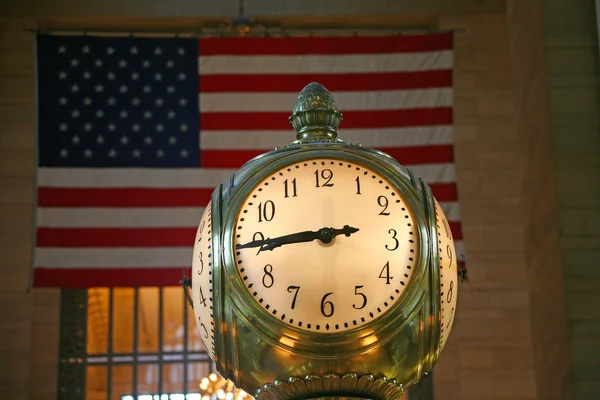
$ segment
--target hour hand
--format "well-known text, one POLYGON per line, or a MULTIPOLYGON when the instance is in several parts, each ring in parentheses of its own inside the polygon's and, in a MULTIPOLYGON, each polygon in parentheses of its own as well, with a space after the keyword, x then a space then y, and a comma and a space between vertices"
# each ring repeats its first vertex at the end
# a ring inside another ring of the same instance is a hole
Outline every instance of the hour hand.
POLYGON ((319 232, 307 231, 286 235, 271 239, 267 239, 265 245, 260 250, 272 250, 283 245, 295 243, 309 242, 316 239, 320 238, 319 232))

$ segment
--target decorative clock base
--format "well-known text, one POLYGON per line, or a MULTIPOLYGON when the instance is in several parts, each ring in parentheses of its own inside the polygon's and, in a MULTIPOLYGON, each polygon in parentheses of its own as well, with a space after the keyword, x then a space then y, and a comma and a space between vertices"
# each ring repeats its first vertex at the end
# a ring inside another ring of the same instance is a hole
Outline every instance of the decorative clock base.
POLYGON ((395 400, 401 398, 404 393, 404 387, 393 379, 388 379, 384 376, 375 376, 371 374, 361 375, 354 373, 348 373, 341 375, 333 373, 328 373, 323 375, 311 374, 301 377, 291 377, 285 381, 276 380, 272 383, 265 384, 263 388, 258 390, 254 397, 258 400, 299 400, 319 398, 352 399, 395 400))

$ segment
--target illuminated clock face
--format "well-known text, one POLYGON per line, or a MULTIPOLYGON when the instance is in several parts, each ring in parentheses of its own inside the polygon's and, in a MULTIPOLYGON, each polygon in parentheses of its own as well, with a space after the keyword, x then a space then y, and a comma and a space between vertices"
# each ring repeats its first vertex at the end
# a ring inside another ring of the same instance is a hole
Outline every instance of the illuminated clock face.
POLYGON ((438 243, 440 267, 440 311, 441 315, 440 334, 440 351, 444 348, 453 324, 458 291, 457 278, 457 262, 455 249, 451 230, 448 222, 438 202, 435 202, 436 214, 436 220, 438 235, 438 243))
POLYGON ((212 253, 212 236, 211 213, 211 204, 209 203, 204 212, 199 224, 196 236, 193 255, 192 288, 192 298, 196 323, 200 333, 201 338, 211 358, 215 361, 214 320, 213 316, 212 269, 213 260, 212 253))
POLYGON ((331 159, 313 159, 290 165, 265 178, 246 197, 238 215, 233 238, 234 256, 238 272, 248 292, 262 308, 276 318, 296 328, 317 333, 337 333, 360 327, 380 317, 400 299, 410 282, 419 258, 420 238, 414 216, 403 195, 392 183, 377 172, 362 165, 331 159))

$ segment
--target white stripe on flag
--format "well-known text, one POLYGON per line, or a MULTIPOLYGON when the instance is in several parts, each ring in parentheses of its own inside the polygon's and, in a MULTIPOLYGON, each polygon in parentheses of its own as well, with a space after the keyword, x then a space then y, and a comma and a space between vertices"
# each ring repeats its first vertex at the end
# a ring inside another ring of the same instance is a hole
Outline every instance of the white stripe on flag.
MULTIPOLYGON (((172 267, 176 268, 187 267, 191 265, 193 251, 193 247, 180 247, 174 248, 164 247, 162 248, 37 248, 35 266, 50 268, 102 268, 111 269, 161 267, 172 267)), ((458 254, 465 253, 463 241, 456 241, 455 246, 458 254)))
MULTIPOLYGON (((179 227, 196 228, 204 210, 204 208, 110 208, 38 208, 37 215, 38 227, 65 228, 140 228, 179 227)), ((449 221, 459 221, 460 217, 459 204, 455 202, 441 202, 440 204, 446 216, 449 221)))
MULTIPOLYGON (((237 170, 231 169, 176 169, 172 170, 150 169, 136 169, 132 168, 116 169, 109 168, 101 169, 89 169, 75 168, 71 169, 55 168, 40 168, 38 177, 39 187, 86 188, 92 187, 97 188, 204 188, 213 189, 219 184, 226 182, 230 175, 237 170), (215 175, 210 175, 210 171, 216 171, 215 175)), ((437 183, 456 182, 454 164, 424 164, 411 166, 411 170, 418 176, 428 183, 437 183)))
POLYGON ((35 267, 64 268, 120 268, 143 267, 186 267, 191 265, 193 252, 193 247, 116 248, 41 248, 37 247, 35 267))
MULTIPOLYGON (((347 111, 358 110, 380 110, 426 108, 435 107, 451 107, 453 102, 453 93, 452 88, 435 88, 431 89, 403 90, 368 91, 347 92, 343 91, 334 93, 338 109, 347 111)), ((280 111, 289 112, 293 106, 298 96, 297 92, 271 93, 267 92, 255 93, 200 93, 199 107, 201 112, 276 112, 280 111)))
MULTIPOLYGON (((449 125, 403 128, 352 129, 339 129, 338 138, 350 143, 358 143, 367 147, 396 147, 453 144, 453 128, 449 125)), ((267 149, 287 145, 295 139, 295 131, 291 130, 251 130, 235 131, 207 130, 200 133, 200 148, 205 149, 223 150, 232 149, 267 149)))
POLYGON ((450 49, 445 51, 404 53, 333 55, 294 55, 288 56, 266 55, 226 55, 199 57, 198 67, 200 75, 227 74, 247 74, 251 73, 270 74, 308 74, 323 73, 330 74, 333 70, 338 74, 353 73, 401 72, 451 69, 453 64, 453 53, 450 49))
POLYGON ((204 207, 190 208, 171 208, 167 207, 159 208, 66 208, 42 207, 37 209, 37 227, 50 227, 55 228, 74 227, 105 228, 103 227, 124 228, 181 227, 196 227, 204 211, 204 207))
POLYGON ((84 188, 88 187, 101 188, 214 188, 227 180, 237 169, 205 169, 197 168, 181 169, 115 168, 94 169, 82 168, 40 168, 38 176, 38 187, 79 187, 84 188))

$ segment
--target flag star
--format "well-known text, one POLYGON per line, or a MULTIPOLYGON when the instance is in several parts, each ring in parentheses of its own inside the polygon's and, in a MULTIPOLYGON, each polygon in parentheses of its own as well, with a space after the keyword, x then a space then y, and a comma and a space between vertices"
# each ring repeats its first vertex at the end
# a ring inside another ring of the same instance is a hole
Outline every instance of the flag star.
POLYGON ((102 67, 103 63, 101 59, 97 59, 95 62, 95 66, 98 67, 102 67))
POLYGON ((127 66, 127 64, 126 60, 122 60, 124 59, 120 60, 118 64, 119 66, 119 67, 123 68, 127 66))
POLYGON ((95 86, 95 90, 98 92, 103 92, 104 90, 104 89, 103 85, 102 85, 99 84, 95 86))
POLYGON ((145 68, 149 68, 150 66, 150 62, 147 60, 143 60, 142 62, 142 66, 145 68))
POLYGON ((107 101, 108 104, 112 106, 114 106, 116 103, 116 99, 114 97, 110 97, 107 101))
POLYGON ((183 73, 181 73, 178 75, 178 79, 182 81, 186 79, 187 75, 183 73))
POLYGON ((168 115, 168 118, 171 119, 172 119, 176 117, 176 113, 172 110, 170 110, 167 115, 168 115))
POLYGON ((134 46, 135 47, 130 48, 130 52, 133 56, 134 55, 138 54, 138 48, 134 46))
POLYGON ((139 78, 139 73, 138 73, 134 71, 131 75, 131 79, 134 80, 138 80, 139 78))
POLYGON ((84 124, 84 130, 89 132, 90 131, 92 130, 92 125, 93 124, 88 123, 84 124))
POLYGON ((151 91, 151 87, 149 85, 145 85, 143 88, 143 90, 145 93, 149 93, 151 91))
POLYGON ((130 141, 129 140, 127 136, 122 136, 120 139, 120 140, 122 144, 126 144, 130 141))
POLYGON ((68 127, 68 124, 64 123, 61 123, 59 126, 59 130, 62 131, 67 131, 68 127))
POLYGON ((158 158, 162 158, 164 155, 164 151, 160 149, 156 151, 156 155, 158 158))
POLYGON ((71 91, 77 93, 75 92, 79 92, 79 86, 76 84, 75 84, 71 86, 71 91))
POLYGON ((111 55, 114 54, 115 50, 112 46, 110 47, 108 47, 107 50, 107 54, 111 55))
POLYGON ((185 98, 181 98, 179 102, 180 106, 185 106, 187 104, 187 100, 185 98))
POLYGON ((67 51, 66 50, 65 46, 60 46, 58 49, 58 53, 61 54, 63 54, 67 51))
POLYGON ((60 105, 66 105, 67 103, 67 99, 64 97, 60 97, 58 100, 60 105))
POLYGON ((71 60, 70 63, 72 67, 77 67, 79 64, 79 60, 74 58, 74 59, 71 60))
POLYGON ((158 47, 154 50, 154 54, 157 55, 161 55, 162 53, 162 49, 159 47, 158 47))
POLYGON ((134 105, 139 105, 140 103, 140 99, 136 97, 132 99, 131 103, 134 105))
POLYGON ((89 54, 90 50, 89 46, 86 45, 82 47, 82 52, 87 54, 88 52, 89 54))
POLYGON ((173 93, 175 91, 175 87, 173 86, 169 86, 168 85, 167 90, 169 93, 173 93))
POLYGON ((133 126, 132 124, 132 129, 134 132, 138 132, 140 129, 140 125, 138 124, 134 124, 133 126))
POLYGON ((145 111, 143 115, 144 117, 144 118, 148 119, 152 117, 152 113, 149 111, 145 111))
POLYGON ((89 97, 85 97, 83 102, 85 106, 86 105, 90 105, 92 103, 92 99, 89 97))
POLYGON ((120 113, 121 118, 127 118, 128 116, 128 112, 126 110, 122 110, 120 113))
POLYGON ((113 149, 110 149, 108 153, 109 157, 111 158, 115 158, 117 154, 117 151, 113 149))
POLYGON ((182 124, 180 125, 180 129, 182 132, 186 132, 188 129, 188 128, 186 124, 182 124))
POLYGON ((169 138, 169 144, 176 144, 177 140, 177 138, 173 136, 172 136, 170 137, 169 138))
POLYGON ((100 109, 96 111, 96 114, 97 118, 102 118, 104 115, 104 111, 100 109))
POLYGON ((75 109, 71 112, 72 118, 76 118, 79 117, 80 113, 79 110, 75 109))
POLYGON ((126 93, 128 91, 128 87, 126 85, 122 85, 120 88, 120 92, 122 93, 126 93))
POLYGON ((183 158, 187 158, 188 156, 188 151, 184 149, 182 151, 181 149, 180 156, 183 158))
POLYGON ((104 142, 104 137, 101 135, 99 135, 96 140, 98 144, 103 144, 104 142))
POLYGON ((172 60, 168 60, 166 64, 167 68, 172 68, 174 66, 174 62, 172 60))
POLYGON ((177 52, 178 52, 179 55, 185 55, 185 50, 182 48, 178 48, 177 52))
POLYGON ((162 124, 158 124, 159 125, 156 125, 155 129, 157 130, 155 131, 162 132, 164 130, 164 126, 162 124))
POLYGON ((83 79, 86 79, 87 80, 91 78, 91 73, 89 71, 85 71, 83 75, 83 79))
POLYGON ((155 101, 156 106, 162 106, 164 102, 163 99, 159 98, 158 97, 155 101))
POLYGON ((148 136, 146 138, 145 136, 144 142, 147 144, 152 144, 152 137, 148 136))
POLYGON ((115 131, 116 129, 116 125, 114 123, 110 123, 109 125, 108 123, 108 130, 111 131, 115 131))
POLYGON ((78 144, 80 141, 80 140, 79 136, 76 135, 72 137, 72 141, 74 144, 78 144))
POLYGON ((155 74, 155 80, 160 81, 162 80, 162 75, 160 73, 156 73, 158 74, 155 74))
POLYGON ((93 156, 93 152, 92 150, 88 148, 84 152, 85 157, 87 158, 91 158, 92 154, 93 156))
POLYGON ((113 80, 115 79, 115 75, 114 72, 111 71, 107 73, 107 79, 109 80, 113 80))
POLYGON ((60 71, 59 74, 59 78, 60 80, 64 80, 67 76, 67 73, 64 71, 60 71))
POLYGON ((68 156, 68 151, 65 149, 61 149, 60 154, 61 158, 62 156, 63 158, 68 156))
POLYGON ((134 149, 132 153, 135 158, 139 158, 141 155, 141 151, 138 149, 134 149))

